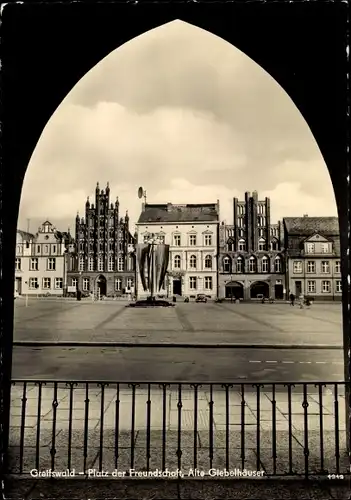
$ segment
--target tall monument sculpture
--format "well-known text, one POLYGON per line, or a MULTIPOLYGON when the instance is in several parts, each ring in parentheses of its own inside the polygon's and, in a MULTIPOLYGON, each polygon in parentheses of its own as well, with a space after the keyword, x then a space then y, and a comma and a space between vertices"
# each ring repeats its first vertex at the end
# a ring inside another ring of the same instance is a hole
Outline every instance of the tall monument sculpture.
POLYGON ((150 240, 146 243, 136 245, 136 253, 140 277, 144 291, 150 291, 150 299, 154 299, 156 294, 160 291, 164 282, 167 270, 169 259, 169 246, 158 241, 157 236, 152 234, 150 240))
MULTIPOLYGON (((136 255, 141 281, 144 291, 150 291, 150 300, 155 300, 155 295, 160 291, 165 279, 169 261, 169 245, 164 244, 161 240, 159 240, 156 234, 151 234, 149 240, 141 244, 136 244, 136 255)), ((146 205, 146 191, 141 187, 138 188, 138 199, 144 198, 144 202, 146 205)))

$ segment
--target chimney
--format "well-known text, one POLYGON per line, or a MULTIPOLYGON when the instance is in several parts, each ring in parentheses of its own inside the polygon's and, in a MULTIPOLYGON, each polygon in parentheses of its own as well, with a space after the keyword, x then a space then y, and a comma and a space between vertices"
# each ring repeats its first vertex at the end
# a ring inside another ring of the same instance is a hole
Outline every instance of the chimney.
POLYGON ((168 202, 167 205, 167 212, 171 212, 172 210, 172 203, 168 202))
POLYGON ((145 204, 143 201, 142 206, 142 212, 145 212, 145 204))

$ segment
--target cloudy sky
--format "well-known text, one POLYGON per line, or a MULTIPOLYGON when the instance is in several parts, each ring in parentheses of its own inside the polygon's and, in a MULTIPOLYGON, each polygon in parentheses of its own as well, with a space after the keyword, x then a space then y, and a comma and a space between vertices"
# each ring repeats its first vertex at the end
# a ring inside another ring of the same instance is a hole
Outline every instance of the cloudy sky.
POLYGON ((317 145, 305 121, 291 100, 273 79, 253 61, 231 45, 207 32, 182 22, 175 21, 140 36, 112 52, 81 79, 68 95, 48 122, 34 152, 24 181, 18 227, 27 230, 27 218, 32 232, 47 218, 63 231, 70 225, 74 233, 74 221, 77 211, 83 216, 87 195, 93 201, 96 182, 103 188, 109 180, 113 200, 118 194, 122 212, 128 209, 132 224, 137 220, 142 206, 136 192, 140 185, 146 189, 149 203, 210 203, 220 199, 221 219, 232 224, 232 197, 243 199, 245 191, 258 190, 259 198, 270 197, 273 222, 284 216, 321 215, 336 215, 336 204, 328 171, 317 145))

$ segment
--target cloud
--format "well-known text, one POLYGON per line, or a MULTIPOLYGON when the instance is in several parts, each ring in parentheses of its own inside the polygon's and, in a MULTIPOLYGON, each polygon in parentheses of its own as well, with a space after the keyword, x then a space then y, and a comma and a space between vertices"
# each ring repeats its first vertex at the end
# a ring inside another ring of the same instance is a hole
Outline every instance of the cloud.
POLYGON ((336 215, 336 206, 328 171, 315 141, 305 121, 289 97, 269 75, 244 54, 219 38, 192 26, 178 21, 148 32, 114 51, 82 78, 63 101, 46 126, 34 152, 24 182, 18 225, 25 227, 27 217, 36 221, 48 217, 59 226, 73 225, 77 209, 83 214, 86 196, 93 196, 97 180, 102 186, 109 180, 112 198, 119 196, 123 214, 127 208, 132 221, 137 220, 140 212, 140 202, 135 194, 140 184, 147 190, 149 202, 215 202, 220 199, 222 217, 230 223, 232 215, 232 197, 243 199, 244 192, 257 190, 260 197, 270 195, 273 219, 299 214, 336 215))

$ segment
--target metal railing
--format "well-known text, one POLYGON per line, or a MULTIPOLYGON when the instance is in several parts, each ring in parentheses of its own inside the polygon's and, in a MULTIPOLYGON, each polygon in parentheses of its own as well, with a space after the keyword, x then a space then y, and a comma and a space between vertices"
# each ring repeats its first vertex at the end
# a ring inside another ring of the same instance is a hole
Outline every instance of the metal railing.
POLYGON ((288 476, 326 476, 339 478, 350 474, 350 461, 346 452, 345 419, 345 382, 275 383, 157 383, 153 382, 127 383, 96 381, 90 382, 42 380, 38 381, 12 380, 9 462, 9 473, 39 477, 153 477, 187 478, 206 477, 226 478, 288 476))

